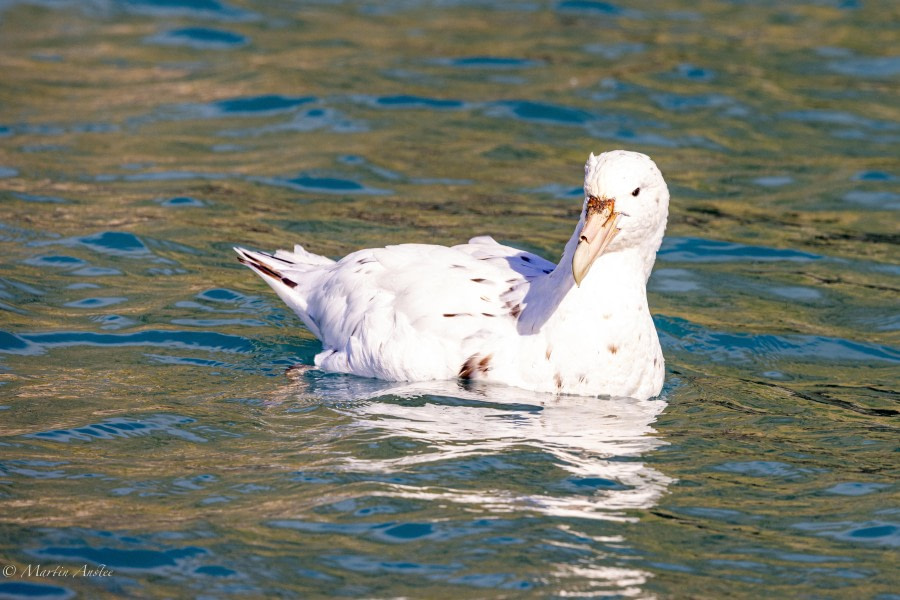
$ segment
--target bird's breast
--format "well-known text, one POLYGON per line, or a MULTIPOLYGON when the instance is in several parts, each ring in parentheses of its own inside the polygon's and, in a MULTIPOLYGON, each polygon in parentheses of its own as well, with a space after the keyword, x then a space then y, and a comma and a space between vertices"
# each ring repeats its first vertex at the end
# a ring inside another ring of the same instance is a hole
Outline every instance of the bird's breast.
MULTIPOLYGON (((608 395, 646 398, 657 394, 662 385, 663 359, 657 335, 648 309, 636 306, 629 312, 600 310, 589 316, 581 316, 570 321, 565 319, 550 323, 537 335, 523 336, 510 356, 514 364, 509 367, 516 374, 510 378, 518 381, 516 385, 553 392, 592 395, 608 395)), ((505 369, 497 368, 499 376, 505 369)))

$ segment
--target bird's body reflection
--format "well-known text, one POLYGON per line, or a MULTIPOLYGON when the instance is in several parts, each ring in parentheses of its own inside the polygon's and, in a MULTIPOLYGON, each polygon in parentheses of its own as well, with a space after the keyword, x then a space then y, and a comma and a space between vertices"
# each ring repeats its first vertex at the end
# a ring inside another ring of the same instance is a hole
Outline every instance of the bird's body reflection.
POLYGON ((645 597, 645 585, 652 576, 636 559, 631 538, 642 528, 642 513, 656 504, 673 480, 648 464, 646 457, 664 444, 652 426, 666 406, 666 401, 558 396, 487 383, 468 385, 443 381, 400 384, 300 369, 293 373, 294 383, 278 393, 279 406, 299 404, 303 415, 314 415, 316 426, 298 433, 313 442, 305 447, 318 457, 315 467, 302 473, 297 493, 312 492, 311 485, 321 486, 299 511, 273 524, 301 535, 331 535, 329 542, 344 549, 337 559, 350 570, 402 572, 410 583, 422 578, 454 585, 526 590, 536 586, 553 597, 645 597))
POLYGON ((666 406, 664 399, 638 401, 630 398, 594 398, 543 394, 500 385, 484 384, 473 387, 445 381, 400 384, 343 376, 326 376, 304 381, 304 395, 310 393, 325 401, 331 408, 351 419, 351 429, 375 431, 381 439, 400 439, 416 442, 417 450, 390 456, 345 456, 343 466, 356 472, 397 473, 443 462, 476 457, 499 457, 522 452, 538 453, 559 472, 560 485, 552 489, 504 489, 502 476, 490 491, 455 488, 450 481, 427 486, 396 483, 378 494, 476 505, 490 512, 534 511, 551 516, 629 520, 628 510, 650 508, 673 480, 640 460, 643 455, 667 443, 658 438, 652 424, 666 406))

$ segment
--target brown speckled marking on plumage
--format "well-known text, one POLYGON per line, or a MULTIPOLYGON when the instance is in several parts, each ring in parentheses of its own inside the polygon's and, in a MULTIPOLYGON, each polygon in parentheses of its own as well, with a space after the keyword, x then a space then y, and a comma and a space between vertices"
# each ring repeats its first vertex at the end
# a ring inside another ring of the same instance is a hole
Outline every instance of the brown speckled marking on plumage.
POLYGON ((561 377, 560 373, 557 372, 554 377, 554 379, 557 389, 561 389, 563 385, 562 377, 561 377))
POLYGON ((443 316, 448 318, 464 316, 471 316, 471 314, 469 313, 444 313, 443 316))
POLYGON ((471 379, 473 374, 475 371, 475 366, 473 360, 474 357, 471 357, 465 361, 461 367, 458 374, 459 378, 466 380, 471 379))
POLYGON ((518 318, 522 311, 521 305, 519 304, 515 304, 510 310, 510 315, 514 318, 518 318))
POLYGON ((461 367, 459 373, 459 378, 467 380, 473 379, 478 374, 485 375, 490 369, 490 362, 492 358, 492 353, 481 358, 479 354, 472 354, 464 363, 461 367))
POLYGON ((658 359, 656 358, 654 358, 653 362, 653 366, 656 367, 658 362, 658 359))
POLYGON ((242 264, 254 267, 255 268, 264 274, 270 277, 281 280, 283 275, 268 266, 251 258, 240 255, 237 260, 242 264))
POLYGON ((591 196, 588 201, 586 209, 586 215, 590 216, 594 214, 599 214, 607 219, 611 218, 614 214, 615 199, 603 199, 591 196))
POLYGON ((471 281, 478 283, 483 283, 487 280, 483 278, 472 278, 471 281))
POLYGON ((548 361, 549 361, 552 353, 552 346, 548 345, 545 352, 545 356, 548 361))
POLYGON ((616 354, 618 350, 618 346, 617 346, 614 344, 610 344, 608 347, 609 352, 612 354, 616 354))
POLYGON ((585 382, 587 378, 585 374, 581 374, 578 379, 579 383, 583 383, 585 382))
POLYGON ((284 284, 291 288, 293 288, 297 287, 298 283, 291 280, 286 277, 282 277, 281 280, 284 284))
POLYGON ((605 320, 607 320, 611 318, 611 315, 609 314, 603 314, 602 317, 605 320))

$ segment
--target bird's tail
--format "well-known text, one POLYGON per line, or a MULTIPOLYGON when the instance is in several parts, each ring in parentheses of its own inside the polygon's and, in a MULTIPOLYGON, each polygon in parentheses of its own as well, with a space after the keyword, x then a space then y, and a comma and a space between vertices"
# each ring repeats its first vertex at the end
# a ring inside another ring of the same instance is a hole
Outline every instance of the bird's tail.
POLYGON ((308 312, 307 296, 309 288, 307 279, 311 276, 315 278, 314 272, 335 263, 333 260, 308 252, 298 245, 293 252, 279 250, 273 254, 248 250, 240 247, 235 247, 239 262, 249 267, 268 283, 285 303, 303 320, 306 325, 317 337, 321 338, 320 332, 314 320, 308 312))

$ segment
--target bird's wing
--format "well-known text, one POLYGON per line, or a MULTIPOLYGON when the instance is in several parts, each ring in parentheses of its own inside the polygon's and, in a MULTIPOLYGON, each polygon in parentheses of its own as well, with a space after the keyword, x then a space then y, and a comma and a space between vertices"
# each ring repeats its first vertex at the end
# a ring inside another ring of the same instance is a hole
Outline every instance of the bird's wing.
POLYGON ((485 235, 471 238, 467 244, 459 245, 453 248, 468 254, 480 260, 487 260, 499 265, 505 261, 513 271, 522 275, 523 279, 530 279, 534 277, 549 273, 555 269, 555 264, 535 254, 500 244, 490 236, 485 235))
POLYGON ((508 246, 499 243, 490 236, 485 236, 472 237, 467 244, 457 246, 453 248, 468 254, 481 261, 486 262, 513 274, 506 280, 510 285, 501 296, 504 308, 517 319, 524 308, 524 301, 532 282, 536 279, 548 275, 555 269, 557 265, 535 254, 508 246))
POLYGON ((509 256, 505 258, 496 250, 504 247, 495 243, 495 252, 472 252, 472 244, 450 248, 432 245, 406 244, 354 252, 329 268, 314 289, 307 289, 307 311, 326 349, 334 354, 323 358, 328 368, 388 379, 407 380, 451 377, 458 374, 461 363, 489 339, 513 335, 520 308, 508 296, 544 271, 531 269, 528 262, 509 256))
POLYGON ((463 363, 492 344, 492 340, 514 337, 523 299, 533 279, 545 276, 555 265, 535 255, 502 245, 485 236, 451 248, 436 245, 408 244, 356 251, 337 262, 299 250, 269 254, 238 250, 242 260, 266 280, 323 343, 324 350, 316 362, 327 369, 396 380, 419 380, 457 376, 463 363))

